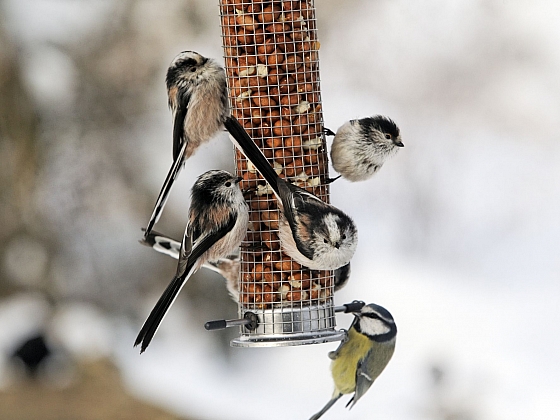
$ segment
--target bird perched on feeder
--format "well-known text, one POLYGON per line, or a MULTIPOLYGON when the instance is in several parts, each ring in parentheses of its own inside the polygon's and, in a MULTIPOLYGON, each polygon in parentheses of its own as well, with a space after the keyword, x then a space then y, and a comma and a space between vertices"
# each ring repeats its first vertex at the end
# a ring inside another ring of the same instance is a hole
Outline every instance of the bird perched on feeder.
MULTIPOLYGON (((232 299, 237 303, 239 299, 238 283, 240 264, 239 256, 235 255, 231 255, 212 261, 208 261, 203 264, 202 267, 218 273, 226 280, 226 287, 232 299)), ((180 250, 181 246, 181 242, 164 235, 158 232, 152 230, 152 232, 143 238, 140 243, 149 247, 159 252, 167 255, 175 259, 179 259, 180 250)))
POLYGON ((397 330, 393 317, 385 308, 374 304, 369 304, 362 307, 360 311, 354 313, 355 318, 348 332, 347 338, 343 341, 337 350, 329 353, 329 357, 333 360, 331 366, 332 375, 335 385, 335 389, 332 397, 322 410, 312 416, 310 420, 318 420, 342 395, 354 392, 352 399, 348 402, 347 406, 351 404, 350 409, 361 398, 388 364, 394 352, 397 330))
POLYGON ((200 175, 192 188, 188 222, 180 249, 177 273, 160 298, 144 323, 136 339, 134 346, 141 344, 141 354, 148 347, 161 322, 183 286, 190 276, 200 268, 205 262, 217 260, 232 253, 239 246, 247 231, 248 219, 248 208, 238 184, 242 178, 234 176, 227 171, 219 170, 212 170, 200 175))
POLYGON ((337 130, 336 134, 327 129, 326 134, 335 136, 331 148, 331 163, 340 176, 327 181, 332 182, 341 176, 351 182, 367 180, 376 173, 390 156, 397 152, 398 148, 403 147, 398 126, 390 118, 379 115, 348 121, 337 130))
POLYGON ((184 51, 177 55, 171 63, 167 71, 166 82, 168 97, 168 103, 173 115, 173 163, 168 173, 155 204, 154 209, 147 226, 145 234, 148 235, 159 218, 174 182, 187 159, 194 154, 198 147, 209 140, 222 128, 224 119, 230 114, 228 102, 225 71, 218 63, 193 51, 184 51))
POLYGON ((349 263, 357 247, 357 230, 351 218, 339 209, 323 201, 313 194, 280 178, 266 158, 235 117, 230 116, 225 120, 224 125, 231 135, 234 143, 256 168, 268 183, 276 195, 281 216, 279 223, 279 238, 286 254, 305 267, 316 270, 334 270, 349 263))

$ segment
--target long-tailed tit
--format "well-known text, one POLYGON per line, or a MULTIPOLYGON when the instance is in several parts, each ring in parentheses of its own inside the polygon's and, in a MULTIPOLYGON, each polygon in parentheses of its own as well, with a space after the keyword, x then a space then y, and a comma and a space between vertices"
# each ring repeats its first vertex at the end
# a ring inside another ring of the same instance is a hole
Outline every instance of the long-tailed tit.
POLYGON ((286 254, 299 263, 311 269, 320 270, 334 270, 347 264, 351 259, 357 247, 357 230, 351 218, 336 207, 324 202, 313 194, 280 178, 259 149, 235 117, 231 116, 225 119, 224 125, 231 135, 235 144, 262 175, 268 183, 276 195, 281 216, 279 226, 279 238, 286 254))
MULTIPOLYGON (((231 255, 226 257, 220 258, 215 261, 208 261, 203 264, 202 267, 218 273, 226 280, 226 287, 233 301, 238 303, 239 297, 238 283, 240 266, 240 260, 238 255, 231 255)), ((181 242, 171 238, 153 230, 139 242, 149 247, 156 251, 167 255, 175 259, 179 259, 181 242)), ((336 278, 335 280, 335 290, 336 288, 336 278)))
MULTIPOLYGON (((399 128, 392 120, 384 116, 376 115, 377 116, 347 121, 337 131, 331 147, 331 159, 333 167, 342 177, 351 181, 360 181, 368 179, 378 171, 389 156, 393 155, 399 148, 404 146, 401 140, 399 128)), ((330 183, 339 178, 329 179, 330 183)), ((328 130, 327 134, 335 134, 328 130)))
POLYGON ((143 325, 137 337, 134 346, 141 344, 141 354, 148 347, 162 320, 188 278, 206 262, 215 261, 234 252, 246 234, 248 222, 248 208, 238 184, 241 179, 221 170, 211 170, 201 175, 197 180, 192 188, 188 222, 181 245, 177 270, 176 274, 158 301, 143 325))
POLYGON ((339 399, 346 394, 355 393, 347 405, 351 405, 350 408, 362 397, 385 368, 392 357, 395 348, 397 329, 392 315, 383 307, 373 304, 362 306, 360 311, 354 313, 355 318, 348 332, 347 338, 342 342, 337 350, 329 353, 329 357, 332 361, 331 368, 335 389, 331 398, 321 411, 312 416, 310 420, 317 420, 339 399))
POLYGON ((145 234, 148 235, 159 218, 174 182, 187 159, 194 154, 198 147, 212 138, 223 126, 223 121, 230 114, 228 102, 225 71, 217 62, 192 51, 184 51, 175 57, 168 69, 166 79, 169 106, 173 115, 173 163, 168 173, 155 204, 154 209, 147 226, 145 234))

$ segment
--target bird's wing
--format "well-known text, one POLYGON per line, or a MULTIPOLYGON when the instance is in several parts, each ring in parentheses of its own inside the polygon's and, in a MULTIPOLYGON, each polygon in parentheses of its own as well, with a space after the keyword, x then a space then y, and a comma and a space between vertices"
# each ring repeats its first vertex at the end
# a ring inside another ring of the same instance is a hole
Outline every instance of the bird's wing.
POLYGON ((164 317, 180 291, 188 279, 194 272, 197 268, 197 262, 202 255, 214 244, 232 230, 235 224, 237 217, 236 213, 231 213, 227 221, 212 232, 200 238, 193 247, 188 235, 189 227, 187 227, 181 247, 177 273, 161 296, 144 323, 136 339, 134 346, 141 344, 141 354, 147 348, 160 325, 164 317))
POLYGON ((279 193, 283 206, 285 207, 284 212, 290 224, 298 222, 297 216, 308 213, 311 214, 316 212, 320 209, 327 208, 328 206, 325 202, 313 194, 295 185, 289 183, 282 179, 280 179, 278 183, 279 193), (289 206, 289 210, 285 208, 289 206))
POLYGON ((186 137, 188 133, 185 133, 185 121, 191 97, 191 91, 187 90, 177 102, 177 108, 173 110, 173 157, 175 161, 180 158, 181 162, 184 154, 183 147, 187 142, 186 137))
POLYGON ((284 215, 293 231, 295 226, 297 226, 299 220, 298 219, 299 214, 296 210, 304 203, 299 194, 294 194, 294 191, 287 182, 279 182, 278 184, 279 196, 282 202, 284 215))
POLYGON ((371 366, 374 362, 374 352, 371 348, 366 355, 358 362, 356 374, 356 386, 355 393, 351 400, 348 402, 347 406, 353 407, 356 403, 367 391, 374 382, 375 378, 372 378, 368 372, 372 372, 371 366))
MULTIPOLYGON (((165 205, 169 195, 172 186, 179 173, 182 168, 182 160, 181 158, 175 159, 167 175, 159 194, 155 204, 154 209, 151 216, 145 231, 145 237, 150 234, 154 225, 158 220, 165 205)), ((183 143, 180 155, 182 156, 186 148, 186 143, 183 143)))
POLYGON ((189 225, 187 225, 183 238, 179 252, 177 270, 176 277, 180 277, 184 275, 188 268, 190 263, 194 263, 197 259, 191 259, 190 257, 192 253, 193 247, 193 236, 189 225))
POLYGON ((301 188, 291 184, 282 179, 278 179, 278 186, 279 196, 282 202, 283 208, 283 213, 290 226, 297 247, 300 253, 304 255, 307 259, 313 260, 314 255, 312 247, 305 246, 312 240, 312 225, 317 221, 313 219, 321 217, 321 210, 328 205, 313 194, 301 188))

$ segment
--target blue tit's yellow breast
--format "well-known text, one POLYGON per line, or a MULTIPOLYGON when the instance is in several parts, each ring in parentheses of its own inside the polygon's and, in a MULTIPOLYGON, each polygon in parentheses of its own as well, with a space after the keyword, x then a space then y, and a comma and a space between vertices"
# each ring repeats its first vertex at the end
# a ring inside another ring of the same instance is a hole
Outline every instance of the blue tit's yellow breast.
POLYGON ((338 351, 338 357, 332 363, 331 367, 333 380, 338 391, 343 394, 348 394, 355 391, 356 383, 356 373, 358 361, 364 357, 372 347, 373 342, 365 336, 359 333, 352 327, 348 333, 348 341, 342 345, 338 351))

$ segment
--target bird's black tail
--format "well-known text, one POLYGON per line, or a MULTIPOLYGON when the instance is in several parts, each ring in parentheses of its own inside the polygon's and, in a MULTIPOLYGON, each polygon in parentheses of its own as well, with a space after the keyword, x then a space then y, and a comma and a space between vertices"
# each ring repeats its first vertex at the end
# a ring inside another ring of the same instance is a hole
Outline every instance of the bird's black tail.
POLYGON ((183 166, 183 158, 187 142, 184 142, 183 147, 177 158, 174 161, 168 173, 157 199, 151 216, 145 231, 145 238, 149 235, 159 218, 168 198, 172 186, 183 166))
POLYGON ((195 261, 189 261, 190 265, 186 267, 184 274, 179 277, 174 277, 152 310, 142 327, 135 341, 134 346, 141 344, 140 353, 143 353, 149 345, 160 325, 164 317, 180 291, 194 270, 194 265, 195 261))
POLYGON ((251 162, 275 192, 278 196, 278 181, 279 177, 262 152, 248 134, 243 127, 234 116, 230 116, 225 119, 224 125, 233 138, 233 141, 236 146, 251 162))

